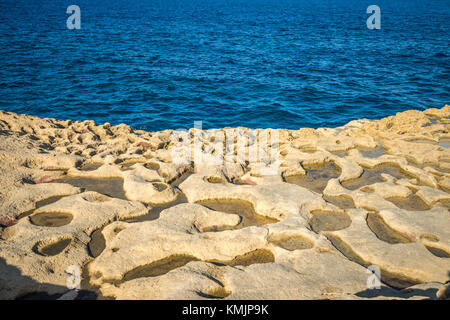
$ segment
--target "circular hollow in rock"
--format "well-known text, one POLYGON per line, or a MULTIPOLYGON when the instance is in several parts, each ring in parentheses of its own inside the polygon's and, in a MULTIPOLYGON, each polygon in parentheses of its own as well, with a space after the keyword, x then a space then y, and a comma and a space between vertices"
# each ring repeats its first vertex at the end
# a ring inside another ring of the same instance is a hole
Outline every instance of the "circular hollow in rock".
POLYGON ((54 256, 60 253, 69 246, 72 240, 71 238, 62 238, 44 245, 38 246, 36 251, 41 254, 45 256, 54 256))
POLYGON ((72 214, 67 213, 55 212, 42 212, 31 215, 30 218, 31 222, 35 225, 45 227, 60 227, 68 224, 72 221, 73 217, 72 214))
POLYGON ((310 220, 310 224, 312 229, 317 233, 324 231, 335 231, 344 229, 350 226, 352 221, 350 217, 347 213, 343 212, 318 211, 316 212, 312 212, 312 216, 310 220))
POLYGON ((277 246, 290 251, 306 249, 309 249, 313 247, 313 243, 311 241, 300 235, 293 235, 295 236, 278 237, 274 239, 271 239, 270 242, 277 246))
POLYGON ((106 242, 104 237, 102 233, 102 229, 97 229, 99 230, 94 231, 91 236, 91 240, 88 245, 89 252, 93 258, 97 257, 103 252, 106 247, 106 242))

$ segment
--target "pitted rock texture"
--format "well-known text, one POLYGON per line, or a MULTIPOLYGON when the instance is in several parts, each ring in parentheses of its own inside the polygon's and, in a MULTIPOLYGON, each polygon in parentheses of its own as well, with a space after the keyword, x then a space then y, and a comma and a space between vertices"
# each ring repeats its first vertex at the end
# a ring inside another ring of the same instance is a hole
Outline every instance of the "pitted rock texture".
POLYGON ((203 130, 147 132, 133 129, 126 125, 97 124, 92 121, 58 121, 0 111, 0 173, 2 185, 0 192, 0 298, 13 299, 38 293, 63 299, 77 298, 77 293, 66 286, 69 274, 74 267, 81 271, 81 289, 92 291, 97 298, 132 299, 448 299, 448 284, 450 273, 450 105, 439 109, 405 112, 379 120, 355 120, 339 128, 302 128, 298 130, 231 128, 203 130), (375 275, 367 269, 376 267, 380 272, 379 289, 371 289, 368 285, 375 275))

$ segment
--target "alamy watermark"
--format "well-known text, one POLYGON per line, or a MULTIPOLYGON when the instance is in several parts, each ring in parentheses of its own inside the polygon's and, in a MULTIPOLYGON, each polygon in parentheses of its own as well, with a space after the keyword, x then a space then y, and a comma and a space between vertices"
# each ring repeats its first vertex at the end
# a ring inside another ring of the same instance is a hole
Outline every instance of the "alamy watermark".
POLYGON ((375 29, 381 29, 381 10, 379 6, 375 5, 371 5, 367 8, 366 13, 372 15, 368 17, 368 18, 366 22, 367 28, 372 30, 375 29))
POLYGON ((67 18, 66 23, 67 28, 71 30, 74 29, 81 29, 81 11, 79 6, 75 5, 71 5, 67 8, 66 13, 68 14, 72 14, 67 18))
POLYGON ((370 275, 367 280, 366 284, 368 289, 381 289, 381 272, 379 267, 375 265, 371 265, 366 270, 370 275))
MULTIPOLYGON (((81 29, 81 8, 77 5, 71 5, 67 8, 66 13, 70 15, 66 21, 67 28, 71 30, 76 29, 81 29)), ((367 28, 372 30, 375 29, 381 29, 381 8, 377 5, 370 5, 366 10, 366 14, 371 14, 366 21, 367 28)))
POLYGON ((67 272, 70 276, 66 278, 66 285, 68 289, 73 290, 79 290, 81 287, 81 270, 79 266, 75 265, 70 265, 66 270, 66 274, 67 272))
POLYGON ((278 173, 279 165, 279 133, 277 129, 250 129, 234 128, 219 130, 202 130, 202 121, 194 121, 194 128, 188 131, 183 129, 175 130, 171 137, 172 141, 175 145, 171 150, 172 161, 178 165, 195 163, 196 166, 216 166, 223 165, 227 163, 237 163, 243 165, 252 166, 252 169, 262 175, 274 175, 278 173))

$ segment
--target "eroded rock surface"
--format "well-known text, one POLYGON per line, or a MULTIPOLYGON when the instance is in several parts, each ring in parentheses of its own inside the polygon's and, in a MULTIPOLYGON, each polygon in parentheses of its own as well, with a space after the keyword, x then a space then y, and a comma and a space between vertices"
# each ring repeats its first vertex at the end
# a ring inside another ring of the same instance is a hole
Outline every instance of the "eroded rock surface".
POLYGON ((93 291, 100 298, 133 299, 447 299, 450 268, 450 150, 450 105, 439 109, 405 112, 379 120, 356 120, 338 128, 303 128, 298 130, 231 128, 203 130, 147 132, 133 129, 125 125, 96 124, 92 121, 59 121, 0 111, 0 173, 2 185, 0 192, 0 298, 12 299, 35 294, 64 299, 74 299, 78 295, 66 287, 67 279, 74 267, 81 271, 82 289, 93 291), (368 287, 369 280, 375 279, 367 267, 380 269, 381 282, 378 290, 368 287))

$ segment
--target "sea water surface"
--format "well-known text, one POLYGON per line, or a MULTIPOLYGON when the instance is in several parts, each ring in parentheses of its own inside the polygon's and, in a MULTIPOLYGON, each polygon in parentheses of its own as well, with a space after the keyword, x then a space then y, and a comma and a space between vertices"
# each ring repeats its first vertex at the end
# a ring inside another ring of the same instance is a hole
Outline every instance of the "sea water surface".
POLYGON ((44 117, 78 120, 94 119, 97 123, 128 124, 136 129, 155 130, 193 127, 194 120, 202 120, 204 129, 232 126, 287 128, 338 126, 358 118, 379 118, 409 109, 422 110, 429 107, 441 107, 450 102, 450 54, 449 37, 450 6, 448 0, 222 0, 43 0, 0 0, 0 109, 44 117), (377 4, 381 10, 381 30, 369 30, 366 25, 367 6, 377 4), (81 8, 81 30, 70 30, 66 27, 67 7, 74 4, 81 8))

